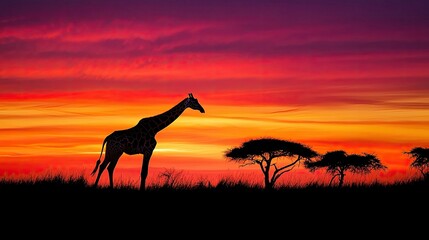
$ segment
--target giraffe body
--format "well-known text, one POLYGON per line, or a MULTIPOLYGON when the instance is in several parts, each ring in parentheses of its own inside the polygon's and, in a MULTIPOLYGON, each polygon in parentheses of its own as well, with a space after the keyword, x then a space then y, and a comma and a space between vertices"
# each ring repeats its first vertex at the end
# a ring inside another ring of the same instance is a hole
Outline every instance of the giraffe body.
POLYGON ((102 173, 105 169, 107 167, 109 175, 109 184, 112 189, 113 187, 113 173, 119 159, 123 153, 130 155, 143 154, 143 160, 142 164, 140 189, 145 190, 145 183, 148 171, 149 162, 157 143, 155 137, 158 132, 162 130, 176 120, 184 111, 188 107, 195 110, 198 110, 202 113, 206 112, 203 108, 193 96, 189 93, 189 97, 183 100, 178 104, 169 110, 161 114, 154 116, 141 119, 136 126, 127 129, 114 131, 104 139, 101 151, 100 156, 92 173, 93 176, 98 170, 98 174, 94 186, 97 186, 102 173), (102 163, 100 165, 100 160, 102 155, 104 146, 106 146, 105 157, 102 163))

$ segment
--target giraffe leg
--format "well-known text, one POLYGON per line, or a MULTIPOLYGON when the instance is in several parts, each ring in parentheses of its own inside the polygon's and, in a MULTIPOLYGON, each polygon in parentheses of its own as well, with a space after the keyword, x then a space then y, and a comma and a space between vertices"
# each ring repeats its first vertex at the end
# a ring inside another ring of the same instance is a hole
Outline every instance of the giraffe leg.
POLYGON ((107 168, 108 169, 109 177, 109 184, 110 188, 113 188, 113 176, 114 170, 119 159, 122 154, 118 154, 120 155, 116 155, 111 159, 110 163, 107 168))
POLYGON ((141 175, 141 179, 140 190, 143 191, 145 190, 146 178, 148 174, 148 168, 150 159, 152 155, 153 149, 149 151, 146 151, 144 154, 142 166, 141 175))
MULTIPOLYGON (((113 152, 108 147, 106 150, 105 157, 102 163, 100 164, 97 177, 95 181, 94 187, 95 186, 97 186, 101 176, 107 166, 110 166, 112 162, 115 162, 115 165, 121 155, 121 153, 117 153, 113 152)), ((113 169, 114 167, 113 165, 113 169)))

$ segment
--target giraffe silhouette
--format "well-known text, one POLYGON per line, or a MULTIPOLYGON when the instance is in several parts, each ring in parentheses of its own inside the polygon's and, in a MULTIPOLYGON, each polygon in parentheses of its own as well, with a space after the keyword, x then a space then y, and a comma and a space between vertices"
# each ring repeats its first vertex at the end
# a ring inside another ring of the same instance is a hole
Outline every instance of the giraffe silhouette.
POLYGON ((141 173, 141 177, 140 190, 145 190, 145 184, 148 171, 149 162, 157 143, 155 139, 156 134, 168 126, 178 118, 188 107, 195 110, 199 110, 202 114, 206 111, 204 109, 199 103, 197 99, 193 97, 192 93, 188 93, 190 95, 168 111, 158 115, 141 119, 136 126, 128 129, 115 131, 109 135, 104 139, 99 159, 97 160, 96 165, 91 175, 94 175, 98 169, 98 174, 94 186, 96 187, 102 174, 106 167, 107 167, 109 175, 109 180, 110 188, 113 188, 113 173, 119 159, 123 153, 130 155, 139 154, 143 154, 143 159, 141 173), (100 160, 102 156, 104 145, 106 145, 105 157, 103 162, 101 164, 100 160))

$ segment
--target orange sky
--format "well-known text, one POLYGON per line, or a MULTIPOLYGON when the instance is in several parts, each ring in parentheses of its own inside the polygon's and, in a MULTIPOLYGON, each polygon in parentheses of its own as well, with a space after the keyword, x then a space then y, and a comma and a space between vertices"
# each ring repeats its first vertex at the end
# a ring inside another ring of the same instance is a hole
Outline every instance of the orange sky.
MULTIPOLYGON (((173 2, 166 4, 150 1, 123 1, 122 5, 112 1, 95 1, 87 6, 46 0, 39 2, 18 1, 14 3, 2 3, 0 25, 0 176, 15 176, 40 173, 51 170, 90 173, 98 157, 104 137, 113 131, 134 126, 141 118, 158 114, 172 107, 192 92, 206 110, 205 115, 189 109, 172 124, 157 135, 158 144, 151 160, 149 178, 156 179, 155 172, 164 169, 186 170, 202 176, 235 175, 243 169, 223 158, 224 151, 252 138, 271 137, 300 142, 320 153, 340 149, 353 153, 372 152, 389 168, 386 172, 372 176, 383 180, 402 179, 414 174, 409 168, 410 159, 402 153, 416 146, 428 147, 429 122, 429 34, 427 30, 426 3, 411 1, 404 6, 400 1, 368 1, 337 3, 329 1, 323 6, 316 1, 305 6, 297 2, 262 4, 256 1, 243 1, 244 5, 222 1, 215 5, 191 1, 184 5, 173 2)), ((125 181, 138 179, 142 156, 123 156, 117 165, 116 176, 125 181)), ((297 169, 286 181, 306 181, 314 176, 304 169, 297 169)))

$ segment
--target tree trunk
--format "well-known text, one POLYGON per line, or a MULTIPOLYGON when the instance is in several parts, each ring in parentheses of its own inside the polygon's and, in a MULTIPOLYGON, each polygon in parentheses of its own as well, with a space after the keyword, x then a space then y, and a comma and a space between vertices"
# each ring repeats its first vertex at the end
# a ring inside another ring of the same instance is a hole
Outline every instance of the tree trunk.
POLYGON ((427 183, 429 183, 429 172, 423 172, 422 170, 423 177, 423 181, 427 183))
POLYGON ((339 179, 339 186, 337 186, 341 188, 343 186, 344 178, 345 175, 344 172, 340 172, 339 179))
POLYGON ((267 191, 269 191, 273 190, 273 186, 274 184, 270 182, 268 182, 267 184, 266 182, 265 189, 267 191))
POLYGON ((264 176, 265 190, 271 190, 273 188, 273 184, 270 182, 269 175, 268 173, 265 173, 264 176))

